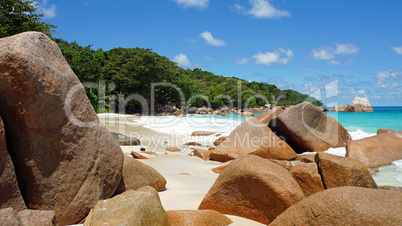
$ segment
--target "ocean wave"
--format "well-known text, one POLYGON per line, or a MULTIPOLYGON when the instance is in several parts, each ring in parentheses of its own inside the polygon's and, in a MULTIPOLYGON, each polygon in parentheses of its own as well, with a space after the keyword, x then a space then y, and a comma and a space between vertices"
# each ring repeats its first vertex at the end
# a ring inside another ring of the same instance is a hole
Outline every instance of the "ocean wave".
POLYGON ((375 133, 369 133, 362 131, 360 128, 355 131, 348 131, 351 136, 353 140, 357 140, 369 137, 374 136, 377 134, 375 133))

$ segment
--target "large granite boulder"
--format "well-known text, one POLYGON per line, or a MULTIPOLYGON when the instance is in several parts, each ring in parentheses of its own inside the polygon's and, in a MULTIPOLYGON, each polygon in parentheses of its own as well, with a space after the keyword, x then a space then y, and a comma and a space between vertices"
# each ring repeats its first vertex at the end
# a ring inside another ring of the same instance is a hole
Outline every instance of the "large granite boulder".
POLYGON ((115 194, 120 194, 128 190, 136 190, 142 187, 147 186, 152 187, 158 191, 162 191, 166 190, 166 185, 167 181, 158 171, 151 167, 129 156, 125 155, 124 156, 123 175, 115 194))
POLYGON ((316 153, 315 160, 318 165, 324 184, 325 188, 329 188, 345 186, 355 186, 371 188, 377 188, 377 184, 373 179, 368 169, 364 163, 350 158, 338 156, 327 153, 316 153))
POLYGON ((290 173, 295 180, 300 186, 302 189, 306 197, 318 192, 319 192, 325 189, 323 184, 321 175, 319 174, 317 164, 315 163, 301 163, 299 164, 294 166, 290 169, 290 173))
POLYGON ((229 225, 233 222, 229 218, 222 214, 216 211, 212 210, 171 210, 167 212, 169 220, 171 226, 181 226, 185 225, 198 226, 206 226, 204 225, 213 226, 222 226, 229 225))
POLYGON ((329 111, 332 112, 344 112, 346 108, 346 106, 344 105, 334 105, 334 107, 329 111))
POLYGON ((370 102, 365 98, 356 97, 352 102, 348 104, 344 111, 347 112, 374 112, 374 111, 371 106, 370 102))
POLYGON ((326 190, 312 195, 302 200, 289 208, 275 219, 270 225, 276 226, 289 225, 402 225, 402 193, 392 191, 380 190, 357 187, 340 187, 326 190))
POLYGON ((2 121, 0 117, 0 209, 10 207, 17 211, 20 211, 26 209, 26 206, 20 192, 16 175, 14 165, 9 155, 7 148, 4 126, 2 121))
POLYGON ((21 193, 28 208, 42 210, 55 210, 57 223, 61 225, 75 223, 85 217, 98 200, 109 198, 115 191, 120 181, 123 162, 123 153, 109 132, 100 122, 86 95, 84 88, 65 60, 57 44, 45 35, 38 32, 28 32, 0 39, 0 114, 3 120, 6 132, 7 146, 15 167, 21 193))
POLYGON ((257 156, 249 155, 236 159, 223 170, 200 204, 199 209, 210 209, 215 210, 224 214, 234 215, 260 222, 265 224, 269 224, 281 213, 289 207, 305 197, 301 188, 286 169, 268 160, 257 156))
POLYGON ((248 118, 242 122, 239 126, 235 128, 227 138, 220 145, 210 152, 210 157, 211 159, 223 162, 228 161, 247 154, 257 155, 268 159, 289 160, 295 158, 297 155, 290 146, 280 139, 264 124, 255 118, 248 118))
POLYGON ((277 117, 271 120, 269 127, 274 132, 280 137, 281 137, 298 153, 317 151, 325 151, 331 148, 340 147, 344 147, 346 143, 350 141, 351 137, 345 128, 340 124, 331 116, 324 113, 319 109, 310 103, 309 102, 306 102, 293 106, 287 109, 277 117))
POLYGON ((274 118, 278 116, 279 114, 283 112, 283 109, 280 107, 276 107, 271 110, 269 110, 258 115, 255 118, 264 124, 268 126, 269 122, 274 118))
POLYGON ((83 226, 112 225, 161 225, 159 226, 169 225, 168 217, 161 203, 158 195, 155 189, 148 187, 145 189, 141 189, 138 191, 130 190, 107 200, 102 200, 98 202, 88 215, 83 226))
POLYGON ((397 132, 381 133, 377 135, 354 141, 350 142, 346 145, 346 156, 353 159, 363 162, 370 168, 381 167, 379 166, 389 165, 396 160, 402 159, 402 130, 397 132))

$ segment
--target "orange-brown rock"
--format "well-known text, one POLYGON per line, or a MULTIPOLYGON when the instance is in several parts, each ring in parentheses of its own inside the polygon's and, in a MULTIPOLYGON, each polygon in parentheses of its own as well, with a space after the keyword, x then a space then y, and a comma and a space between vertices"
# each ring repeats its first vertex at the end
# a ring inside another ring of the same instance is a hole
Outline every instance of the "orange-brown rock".
POLYGON ((170 147, 166 148, 166 151, 173 152, 180 152, 182 151, 178 148, 174 147, 170 147))
POLYGON ((293 166, 291 162, 290 161, 282 160, 268 159, 271 161, 276 164, 281 166, 288 170, 290 170, 293 166))
POLYGON ((85 89, 66 61, 57 44, 44 34, 37 32, 27 32, 0 39, 0 114, 3 120, 7 138, 7 147, 14 164, 21 193, 28 208, 40 210, 55 210, 57 223, 63 225, 76 223, 87 215, 91 208, 101 199, 106 199, 113 195, 120 181, 123 162, 123 154, 119 146, 109 132, 99 120, 86 94, 85 89))
POLYGON ((217 132, 203 131, 196 131, 192 133, 191 136, 209 136, 214 134, 217 132))
POLYGON ((138 159, 148 159, 148 157, 146 157, 141 154, 134 151, 133 150, 130 154, 133 158, 138 159))
POLYGON ((324 113, 319 109, 310 103, 309 102, 305 102, 288 108, 277 117, 271 120, 269 126, 271 130, 281 137, 298 153, 317 151, 325 151, 332 147, 332 148, 339 147, 344 147, 346 143, 350 141, 351 137, 345 129, 331 116, 324 113))
POLYGON ((199 209, 211 209, 226 214, 234 215, 253 220, 266 224, 272 222, 276 217, 290 206, 304 198, 304 194, 300 187, 287 170, 268 160, 255 155, 248 155, 236 159, 223 170, 200 204, 199 209))
POLYGON ((371 106, 370 102, 365 98, 356 97, 352 102, 348 104, 344 111, 347 112, 374 112, 374 111, 371 106))
POLYGON ((146 186, 150 186, 154 188, 158 191, 162 191, 166 190, 166 185, 167 181, 158 171, 151 167, 129 156, 125 155, 124 154, 123 176, 117 189, 115 194, 120 194, 128 190, 136 190, 142 187, 146 186))
POLYGON ((239 126, 234 129, 225 141, 221 143, 218 147, 210 152, 210 157, 211 159, 223 162, 234 159, 247 154, 257 155, 267 159, 288 160, 295 158, 297 155, 290 146, 280 139, 264 124, 259 121, 255 118, 246 118, 239 126))
POLYGON ((332 112, 344 112, 346 108, 346 106, 344 105, 334 105, 334 107, 329 111, 332 112))
POLYGON ((290 170, 290 173, 292 176, 300 186, 302 189, 306 197, 318 192, 319 192, 325 189, 322 180, 321 176, 318 172, 318 168, 316 163, 302 163, 292 167, 290 170))
POLYGON ((378 134, 387 133, 393 133, 397 131, 390 129, 378 129, 377 132, 377 136, 378 134))
POLYGON ((231 160, 225 163, 225 164, 218 167, 216 167, 212 169, 211 169, 214 173, 219 174, 234 160, 231 160))
POLYGON ((29 209, 31 210, 26 210, 18 212, 18 217, 20 218, 21 224, 22 225, 36 225, 51 226, 55 226, 56 224, 56 219, 55 212, 50 210, 33 210, 29 209))
POLYGON ((27 209, 23 199, 20 192, 16 175, 14 165, 8 152, 6 144, 5 132, 2 120, 0 119, 0 209, 10 207, 17 211, 21 211, 22 210, 27 209))
POLYGON ((315 154, 301 154, 299 155, 294 159, 299 160, 302 162, 307 163, 315 162, 315 154))
POLYGON ((168 217, 169 221, 172 226, 181 226, 185 225, 198 226, 206 226, 204 225, 212 226, 216 225, 217 226, 222 226, 229 225, 233 222, 229 218, 222 214, 216 211, 212 210, 171 210, 167 212, 168 217))
POLYGON ((402 159, 402 131, 391 133, 384 133, 374 136, 350 142, 346 145, 347 156, 351 158, 366 163, 367 167, 372 168, 391 164, 394 160, 402 159))
POLYGON ((238 115, 243 116, 255 116, 255 114, 251 112, 240 112, 242 113, 238 113, 238 115))
POLYGON ((190 146, 201 146, 203 145, 197 142, 188 142, 183 145, 190 146))
POLYGON ((317 153, 315 159, 316 163, 317 163, 326 189, 331 188, 345 186, 355 186, 371 188, 377 188, 376 182, 373 179, 368 169, 364 163, 350 158, 338 156, 326 153, 317 153))
POLYGON ((364 188, 358 187, 339 187, 325 190, 314 194, 300 201, 289 208, 275 219, 270 226, 295 225, 402 225, 402 193, 390 191, 364 188))
POLYGON ((214 141, 214 145, 217 146, 218 146, 224 141, 228 138, 226 137, 222 137, 218 138, 218 139, 214 141))
POLYGON ((269 110, 258 115, 255 118, 264 124, 268 126, 269 122, 274 118, 278 116, 279 114, 283 112, 283 109, 280 107, 276 107, 271 110, 269 110))
POLYGON ((99 201, 91 211, 85 221, 84 226, 113 225, 155 225, 166 226, 170 225, 166 212, 161 203, 157 192, 152 187, 145 187, 136 191, 130 190, 106 200, 99 201))
POLYGON ((194 156, 196 156, 204 160, 205 161, 209 160, 209 152, 208 150, 198 149, 194 149, 194 156))

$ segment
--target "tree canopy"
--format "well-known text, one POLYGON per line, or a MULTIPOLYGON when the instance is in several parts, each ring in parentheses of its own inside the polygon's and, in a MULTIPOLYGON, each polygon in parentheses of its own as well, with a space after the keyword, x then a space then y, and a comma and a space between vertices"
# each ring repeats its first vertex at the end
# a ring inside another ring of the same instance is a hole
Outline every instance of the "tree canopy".
POLYGON ((54 29, 56 26, 46 23, 42 21, 43 15, 34 13, 38 10, 36 2, 31 0, 0 0, 0 38, 1 38, 21 33, 27 31, 36 31, 44 33, 49 36, 54 33, 54 29))

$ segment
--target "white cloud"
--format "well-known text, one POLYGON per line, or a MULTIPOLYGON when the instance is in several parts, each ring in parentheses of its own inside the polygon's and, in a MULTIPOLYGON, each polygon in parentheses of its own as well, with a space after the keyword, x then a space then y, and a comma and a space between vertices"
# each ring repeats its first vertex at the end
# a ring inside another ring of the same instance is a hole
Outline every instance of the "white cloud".
POLYGON ((177 63, 178 63, 179 66, 183 66, 188 67, 192 66, 192 65, 189 59, 185 54, 181 53, 179 53, 179 54, 175 56, 173 61, 177 63))
POLYGON ((51 19, 57 16, 56 7, 56 5, 52 4, 48 4, 48 0, 43 0, 39 2, 38 3, 38 13, 40 13, 44 15, 43 19, 51 19))
POLYGON ((322 48, 315 49, 314 48, 310 54, 311 57, 316 60, 329 60, 335 58, 335 54, 334 54, 332 49, 328 47, 320 47, 322 48))
POLYGON ((243 14, 247 15, 251 15, 257 18, 261 18, 274 19, 284 17, 290 17, 290 13, 288 11, 276 9, 269 1, 270 0, 249 0, 249 5, 250 3, 251 8, 247 9, 247 8, 238 4, 234 4, 232 7, 237 11, 243 14))
POLYGON ((354 63, 354 60, 350 59, 343 61, 335 58, 338 56, 344 56, 358 53, 360 49, 356 46, 352 44, 348 43, 336 43, 336 47, 329 46, 325 46, 315 49, 314 49, 310 52, 309 57, 314 60, 325 61, 329 64, 335 65, 344 64, 349 64, 354 63))
POLYGON ((236 64, 243 65, 249 63, 250 59, 248 58, 242 58, 237 60, 236 59, 236 64))
POLYGON ((391 47, 392 50, 394 50, 396 54, 401 55, 402 55, 402 46, 398 46, 400 47, 391 47))
POLYGON ((261 52, 251 57, 255 60, 255 64, 259 64, 268 67, 273 65, 274 64, 283 65, 287 64, 294 55, 292 51, 290 49, 284 50, 286 49, 279 48, 273 52, 269 52, 261 53, 261 52))
POLYGON ((347 55, 354 54, 359 52, 359 48, 352 44, 346 43, 341 44, 337 43, 336 45, 335 54, 340 55, 347 55))
POLYGON ((358 90, 357 93, 363 95, 365 94, 365 91, 363 90, 358 90))
POLYGON ((375 77, 375 78, 380 79, 386 79, 392 77, 396 78, 398 76, 402 76, 402 71, 396 71, 391 70, 387 71, 381 71, 377 72, 376 76, 375 77))
POLYGON ((180 6, 183 8, 191 8, 206 9, 208 7, 209 1, 210 0, 172 0, 175 2, 180 6))
POLYGON ((226 45, 226 42, 223 40, 217 39, 213 37, 211 32, 207 31, 205 31, 200 34, 200 35, 207 43, 208 44, 212 46, 222 46, 226 45))
POLYGON ((215 61, 217 60, 211 57, 205 56, 205 60, 206 59, 210 61, 215 61))

